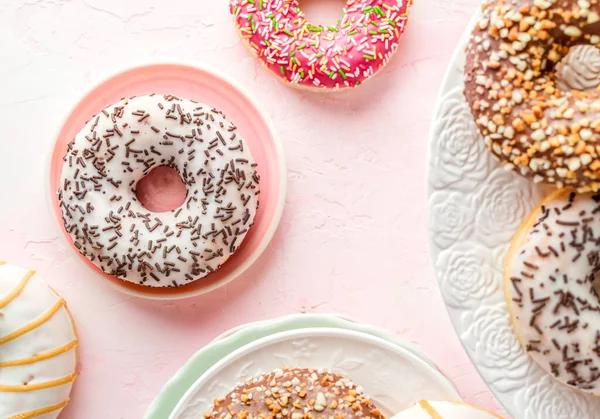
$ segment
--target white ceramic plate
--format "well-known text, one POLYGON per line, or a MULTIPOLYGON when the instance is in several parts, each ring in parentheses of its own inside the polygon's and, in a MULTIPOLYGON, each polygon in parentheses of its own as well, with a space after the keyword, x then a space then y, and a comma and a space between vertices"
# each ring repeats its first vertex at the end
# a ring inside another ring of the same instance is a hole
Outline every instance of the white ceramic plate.
MULTIPOLYGON (((432 361, 416 347, 391 335, 387 331, 375 327, 358 323, 338 315, 316 314, 295 314, 241 326, 226 332, 192 356, 165 385, 145 414, 144 419, 164 419, 170 416, 179 402, 198 379, 202 376, 219 361, 235 351, 250 343, 275 334, 292 330, 322 328, 331 328, 355 331, 382 339, 411 353, 422 360, 436 372, 439 378, 439 373, 432 361)), ((451 383, 444 377, 443 379, 447 387, 452 387, 451 383)), ((454 397, 459 398, 458 393, 453 389, 454 397)))
POLYGON ((361 332, 329 328, 316 328, 286 331, 265 337, 240 348, 221 360, 200 377, 180 401, 169 419, 197 419, 210 409, 214 398, 224 396, 236 386, 250 377, 288 365, 300 367, 325 368, 342 374, 360 384, 386 415, 391 415, 424 398, 439 400, 460 401, 460 397, 448 381, 434 368, 412 353, 385 340, 361 332))
POLYGON ((465 58, 464 50, 472 25, 470 25, 458 46, 449 66, 438 100, 433 122, 428 153, 428 212, 430 239, 435 272, 453 324, 466 350, 485 381, 510 414, 519 419, 583 419, 600 417, 600 398, 588 396, 559 384, 532 361, 520 345, 512 329, 502 291, 502 263, 512 237, 523 219, 550 189, 537 185, 511 172, 507 172, 485 147, 478 134, 469 109, 463 95, 463 69, 465 58))

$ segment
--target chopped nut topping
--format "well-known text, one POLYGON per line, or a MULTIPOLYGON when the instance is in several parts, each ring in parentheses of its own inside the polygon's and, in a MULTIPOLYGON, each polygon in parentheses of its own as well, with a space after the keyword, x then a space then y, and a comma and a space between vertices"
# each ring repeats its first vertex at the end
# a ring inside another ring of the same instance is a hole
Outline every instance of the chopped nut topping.
POLYGON ((311 369, 299 369, 283 368, 249 380, 235 389, 223 399, 216 399, 212 410, 204 414, 204 419, 256 419, 272 417, 279 419, 285 418, 296 419, 334 418, 339 419, 385 419, 378 408, 373 403, 353 382, 339 375, 311 369))
POLYGON ((600 20, 600 0, 567 0, 559 2, 555 0, 488 0, 483 8, 482 16, 473 31, 467 50, 465 73, 465 94, 480 132, 491 151, 509 167, 536 180, 554 184, 559 187, 572 186, 582 191, 596 190, 600 174, 590 166, 600 157, 597 145, 600 145, 600 86, 594 91, 562 90, 553 69, 568 53, 571 45, 588 44, 600 48, 600 37, 592 24, 600 20))

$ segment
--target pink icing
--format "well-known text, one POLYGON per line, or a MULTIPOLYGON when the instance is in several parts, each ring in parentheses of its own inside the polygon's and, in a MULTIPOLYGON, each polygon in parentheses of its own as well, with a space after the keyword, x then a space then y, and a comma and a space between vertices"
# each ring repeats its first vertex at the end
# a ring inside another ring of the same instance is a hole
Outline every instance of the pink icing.
POLYGON ((285 82, 312 88, 338 89, 358 86, 373 76, 386 65, 397 49, 399 39, 406 27, 411 0, 348 0, 342 19, 334 26, 313 25, 307 21, 296 0, 230 0, 230 7, 240 33, 259 60, 274 74, 285 82))

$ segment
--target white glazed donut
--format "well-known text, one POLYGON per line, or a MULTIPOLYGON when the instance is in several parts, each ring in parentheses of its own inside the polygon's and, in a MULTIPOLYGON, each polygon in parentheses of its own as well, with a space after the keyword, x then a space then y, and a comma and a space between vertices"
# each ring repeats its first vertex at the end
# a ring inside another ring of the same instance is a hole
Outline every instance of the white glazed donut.
POLYGON ((515 235, 505 259, 504 279, 506 299, 514 329, 521 343, 533 360, 561 382, 589 393, 600 394, 600 302, 598 295, 593 285, 595 274, 600 268, 600 194, 577 194, 566 188, 552 193, 528 216, 515 235))
POLYGON ((65 302, 36 275, 34 271, 29 271, 0 262, 0 419, 25 419, 37 417, 48 419, 55 419, 69 401, 69 395, 76 376, 78 341, 74 324, 65 302))
POLYGON ((91 119, 70 145, 64 161, 59 198, 65 227, 79 251, 105 272, 126 281, 153 287, 177 287, 204 277, 218 269, 238 248, 252 225, 258 207, 259 179, 253 158, 244 141, 236 132, 236 127, 219 111, 208 106, 170 95, 152 95, 121 100, 91 119), (166 166, 176 169, 187 189, 186 201, 180 208, 164 213, 151 213, 136 198, 136 184, 155 167, 166 166))
POLYGON ((394 416, 392 419, 502 419, 500 416, 481 408, 464 403, 450 402, 430 401, 422 400, 413 407, 394 416))

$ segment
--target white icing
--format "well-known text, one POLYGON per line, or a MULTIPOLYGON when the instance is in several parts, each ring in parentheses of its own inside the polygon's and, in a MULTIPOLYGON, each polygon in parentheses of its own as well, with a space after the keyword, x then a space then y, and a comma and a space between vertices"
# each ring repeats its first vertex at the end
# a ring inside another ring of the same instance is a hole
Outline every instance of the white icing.
POLYGON ((480 408, 463 403, 432 401, 422 401, 411 408, 400 413, 392 417, 392 419, 481 419, 503 419, 497 415, 480 408), (432 416, 436 414, 440 416, 432 416))
POLYGON ((170 287, 183 285, 203 277, 216 270, 236 251, 253 223, 258 204, 258 179, 253 158, 234 125, 219 112, 205 105, 171 96, 152 95, 122 100, 90 120, 71 145, 65 159, 59 193, 65 226, 81 253, 106 272, 127 281, 153 287, 170 287), (168 165, 177 170, 187 188, 186 203, 178 209, 165 213, 151 213, 136 199, 135 185, 154 168, 168 165))
MULTIPOLYGON (((68 400, 72 385, 72 380, 51 388, 21 392, 11 392, 3 391, 1 386, 18 386, 26 382, 30 385, 35 385, 65 378, 74 375, 77 361, 77 345, 72 348, 47 359, 25 365, 0 367, 0 419, 11 418, 17 415, 57 405, 68 400)), ((24 359, 59 348, 77 341, 76 335, 71 317, 63 303, 56 313, 45 322, 16 338, 0 345, 0 363, 24 359)), ((34 322, 63 300, 47 286, 38 276, 34 275, 19 294, 4 307, 0 309, 0 342, 4 338, 34 322)), ((5 264, 0 266, 0 303, 16 288, 29 271, 5 264)), ((62 408, 41 416, 50 419, 56 419, 62 408)))
POLYGON ((574 90, 585 91, 594 91, 600 84, 600 49, 592 45, 579 45, 571 48, 566 56, 557 64, 556 69, 557 84, 560 89, 564 91, 574 90))
POLYGON ((592 393, 600 393, 600 384, 598 370, 600 366, 600 301, 593 287, 594 271, 600 268, 599 250, 600 226, 600 196, 564 193, 546 204, 536 217, 536 223, 528 232, 521 246, 515 249, 505 273, 507 284, 507 298, 513 317, 513 325, 518 336, 534 361, 562 382, 592 393), (564 225, 575 222, 579 225, 564 225))

